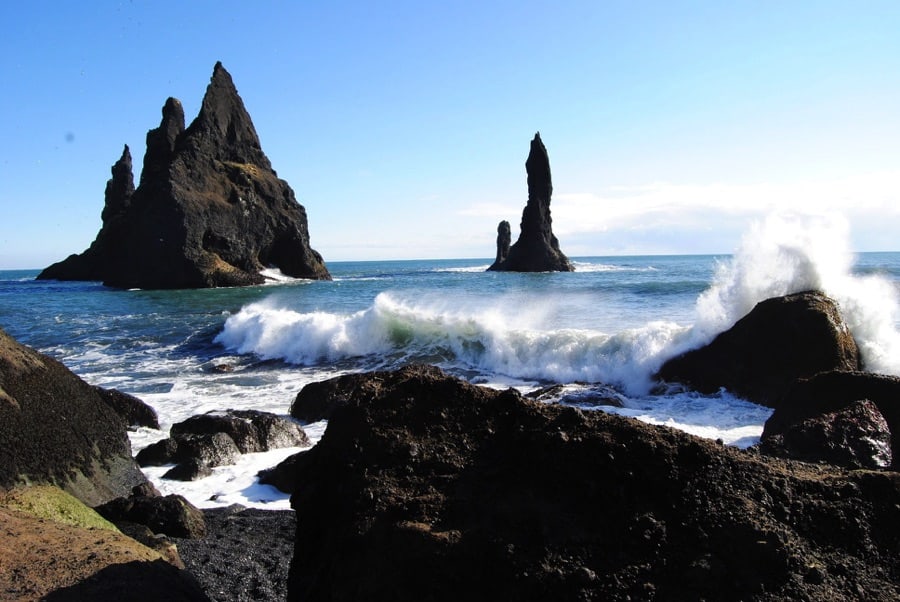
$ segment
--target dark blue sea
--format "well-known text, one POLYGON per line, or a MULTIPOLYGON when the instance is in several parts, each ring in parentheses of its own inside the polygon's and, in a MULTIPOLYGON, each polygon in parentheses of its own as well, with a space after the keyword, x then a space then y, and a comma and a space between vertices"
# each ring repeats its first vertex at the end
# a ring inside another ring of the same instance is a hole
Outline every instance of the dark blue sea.
MULTIPOLYGON (((613 387, 625 405, 616 412, 745 447, 755 442, 770 411, 723 392, 710 396, 654 387, 652 375, 670 356, 709 341, 766 297, 813 288, 823 289, 839 301, 870 370, 900 375, 900 336, 898 332, 898 291, 900 287, 900 253, 840 254, 778 243, 762 250, 745 242, 733 256, 574 257, 575 273, 487 273, 488 259, 328 263, 333 282, 291 280, 273 272, 269 285, 247 288, 171 291, 115 290, 90 282, 37 281, 37 271, 0 271, 0 326, 15 338, 63 362, 86 381, 135 394, 158 410, 164 431, 141 429, 131 434, 135 450, 161 438, 171 424, 198 413, 229 408, 255 408, 284 414, 304 384, 347 372, 398 367, 410 362, 428 362, 480 385, 529 389, 564 383, 571 404, 601 383, 613 387)), ((217 468, 213 476, 190 484, 161 480, 165 468, 147 470, 162 491, 182 493, 201 507, 237 503, 275 508, 287 508, 287 497, 255 482, 255 472, 297 450, 248 455, 236 466, 217 468)), ((307 425, 314 441, 321 436, 325 423, 307 425)))

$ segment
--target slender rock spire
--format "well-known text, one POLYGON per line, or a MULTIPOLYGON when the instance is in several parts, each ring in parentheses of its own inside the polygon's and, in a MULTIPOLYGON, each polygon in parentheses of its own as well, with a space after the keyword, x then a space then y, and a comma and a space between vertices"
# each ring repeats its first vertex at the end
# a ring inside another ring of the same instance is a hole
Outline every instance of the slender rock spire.
POLYGON ((538 131, 531 142, 529 155, 526 161, 528 192, 528 200, 522 215, 519 238, 505 253, 501 253, 501 236, 498 230, 498 241, 497 260, 488 270, 499 271, 539 272, 544 271, 574 271, 573 267, 566 256, 560 250, 558 241, 552 231, 552 221, 550 213, 550 201, 552 193, 552 181, 548 154, 538 131))

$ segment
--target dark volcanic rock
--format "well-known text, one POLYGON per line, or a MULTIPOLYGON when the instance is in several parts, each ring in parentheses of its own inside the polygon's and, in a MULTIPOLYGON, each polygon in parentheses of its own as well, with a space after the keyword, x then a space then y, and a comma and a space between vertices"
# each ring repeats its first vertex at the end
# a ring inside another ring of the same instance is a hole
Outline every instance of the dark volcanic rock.
POLYGON ((174 460, 178 462, 196 461, 205 466, 211 467, 235 464, 241 452, 232 438, 224 432, 206 434, 184 434, 174 437, 177 444, 177 449, 174 460))
POLYGON ((88 250, 46 268, 38 278, 70 280, 102 280, 106 285, 129 288, 189 288, 259 284, 264 280, 260 270, 273 266, 292 277, 323 279, 331 278, 320 255, 310 247, 306 212, 287 183, 279 179, 261 148, 257 133, 227 71, 217 62, 198 117, 186 129, 182 104, 172 97, 166 101, 160 126, 149 132, 140 185, 134 190, 129 148, 112 168, 113 176, 107 186, 102 228, 88 250))
POLYGON ((411 367, 397 372, 369 374, 371 385, 358 387, 344 404, 334 410, 321 442, 297 458, 296 473, 299 485, 291 499, 298 516, 295 549, 289 584, 288 600, 697 600, 896 599, 898 595, 900 528, 895 512, 900 500, 900 475, 889 472, 852 471, 770 458, 615 415, 529 401, 516 392, 480 388, 447 376, 435 368, 411 367))
POLYGON ((310 383, 303 387, 296 397, 290 408, 290 415, 298 420, 309 423, 329 419, 335 409, 363 395, 376 393, 378 384, 366 375, 354 374, 348 374, 323 381, 310 383))
POLYGON ((854 402, 840 410, 811 417, 785 426, 776 434, 771 427, 762 437, 759 445, 760 451, 766 454, 813 462, 822 461, 851 468, 867 468, 874 469, 890 466, 892 458, 891 443, 891 433, 886 421, 874 403, 863 400, 854 402))
POLYGON ((287 418, 271 413, 254 410, 227 410, 223 412, 209 412, 205 414, 193 416, 182 422, 174 424, 170 431, 172 435, 225 433, 233 439, 241 453, 261 452, 279 448, 309 445, 309 439, 299 424, 287 418))
POLYGON ((497 245, 497 251, 494 266, 498 266, 503 264, 509 254, 511 243, 511 227, 509 221, 503 220, 498 224, 497 245))
POLYGON ((293 543, 296 523, 293 511, 280 511, 248 509, 238 506, 203 510, 208 532, 205 538, 178 540, 178 548, 185 565, 198 580, 209 597, 217 602, 232 602, 281 601, 286 597, 288 571, 293 553, 293 543))
POLYGON ((260 484, 272 485, 281 491, 287 493, 293 493, 297 487, 296 478, 296 465, 299 459, 308 450, 304 450, 290 456, 274 467, 260 471, 257 476, 260 484))
POLYGON ((858 348, 836 304, 831 299, 815 290, 764 300, 731 328, 720 334, 707 346, 684 353, 666 362, 656 376, 670 382, 681 382, 703 393, 714 393, 723 387, 744 398, 774 408, 778 399, 795 380, 830 370, 856 370, 860 368, 858 348))
MULTIPOLYGON (((897 468, 898 452, 900 448, 900 378, 863 372, 829 371, 795 382, 778 401, 776 409, 765 425, 762 437, 763 442, 777 435, 785 435, 805 422, 819 420, 826 415, 842 411, 858 401, 867 400, 875 405, 886 422, 891 435, 891 453, 893 457, 893 466, 897 468)), ((878 424, 877 417, 872 417, 873 424, 869 436, 879 441, 885 434, 878 424)))
POLYGON ((311 443, 302 427, 292 420, 275 414, 253 410, 227 410, 193 416, 170 427, 170 437, 147 446, 137 454, 136 459, 139 465, 144 466, 177 463, 175 467, 166 473, 163 478, 179 480, 193 480, 207 476, 211 473, 210 468, 234 463, 240 454, 268 451, 274 449, 306 446, 311 443))
POLYGON ((211 467, 197 458, 190 458, 181 462, 163 474, 161 478, 166 479, 182 481, 192 481, 211 476, 213 472, 211 467))
POLYGON ((114 389, 106 389, 99 387, 94 387, 102 400, 122 418, 128 426, 135 427, 141 426, 156 429, 160 428, 156 411, 151 407, 136 397, 114 389))
MULTIPOLYGON (((204 434, 182 434, 164 439, 147 446, 138 453, 135 459, 140 466, 160 466, 172 463, 180 464, 194 462, 201 466, 212 467, 233 464, 239 457, 240 451, 234 441, 226 434, 221 432, 204 434)), ((184 468, 174 474, 184 474, 188 467, 184 468)), ((182 477, 178 480, 187 480, 182 477)))
POLYGON ((0 490, 27 483, 44 483, 55 484, 91 506, 128 493, 132 487, 147 481, 133 459, 124 421, 105 403, 96 389, 83 381, 57 361, 18 343, 0 329, 0 490))
POLYGON ((136 454, 135 458, 139 466, 161 466, 175 462, 176 455, 178 450, 178 444, 176 440, 170 437, 151 444, 141 450, 136 454))
POLYGON ((556 237, 552 232, 552 222, 550 212, 550 204, 552 192, 552 183, 548 155, 538 132, 531 142, 530 152, 526 162, 528 190, 528 201, 522 215, 520 236, 516 243, 508 248, 508 237, 505 245, 508 249, 501 260, 503 229, 503 223, 509 229, 508 223, 502 221, 498 229, 498 248, 497 261, 488 268, 495 271, 543 272, 548 271, 574 271, 573 267, 566 256, 561 251, 556 237))
POLYGON ((203 538, 206 534, 206 526, 202 512, 180 495, 156 496, 133 495, 117 498, 94 508, 99 514, 114 524, 126 522, 146 525, 153 533, 182 538, 203 538))
POLYGON ((127 211, 128 207, 135 189, 132 168, 132 159, 128 145, 124 145, 123 156, 111 167, 112 177, 107 183, 105 193, 105 204, 101 216, 103 221, 111 220, 127 211))

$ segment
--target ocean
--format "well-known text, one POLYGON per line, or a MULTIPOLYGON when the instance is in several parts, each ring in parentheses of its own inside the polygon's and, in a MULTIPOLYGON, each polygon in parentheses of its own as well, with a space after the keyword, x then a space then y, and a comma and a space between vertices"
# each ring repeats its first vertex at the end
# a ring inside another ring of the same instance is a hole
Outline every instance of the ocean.
MULTIPOLYGON (((328 262, 332 282, 294 280, 269 271, 270 284, 245 288, 163 291, 109 289, 96 282, 35 281, 38 270, 0 270, 0 326, 21 342, 58 359, 89 383, 133 393, 158 410, 163 431, 142 428, 130 433, 134 452, 166 436, 170 424, 210 410, 255 409, 284 414, 304 384, 351 372, 395 368, 414 361, 433 364, 477 384, 527 392, 553 384, 565 384, 566 401, 593 411, 611 411, 744 447, 755 444, 771 411, 724 392, 704 396, 675 387, 661 388, 651 377, 666 359, 709 341, 766 298, 816 287, 838 300, 871 371, 900 375, 900 252, 850 254, 844 234, 808 224, 769 220, 753 227, 730 255, 575 257, 575 273, 487 273, 488 259, 328 262), (601 384, 612 387, 624 407, 598 409, 584 401, 601 384)), ((216 468, 212 477, 186 483, 160 479, 167 468, 148 468, 145 472, 163 493, 180 493, 202 508, 233 504, 275 509, 289 508, 288 495, 258 483, 254 475, 298 450, 293 448, 244 456, 237 465, 216 468)), ((305 426, 314 443, 323 434, 325 422, 305 426)))

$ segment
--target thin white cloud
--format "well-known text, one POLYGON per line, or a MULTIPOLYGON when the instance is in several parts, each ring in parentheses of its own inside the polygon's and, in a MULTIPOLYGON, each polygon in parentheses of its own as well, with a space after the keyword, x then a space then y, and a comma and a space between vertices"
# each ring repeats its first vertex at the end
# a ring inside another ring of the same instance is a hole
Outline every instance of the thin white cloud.
POLYGON ((761 216, 774 211, 814 215, 840 212, 851 218, 876 215, 893 218, 900 217, 900 171, 887 171, 839 178, 782 183, 693 185, 658 183, 632 187, 611 187, 599 192, 561 192, 554 196, 552 208, 554 231, 558 236, 625 229, 646 229, 655 225, 672 227, 689 221, 698 227, 704 222, 712 228, 718 220, 761 216))
MULTIPOLYGON (((738 184, 734 183, 684 184, 658 182, 637 186, 612 186, 596 191, 557 191, 552 202, 553 228, 564 250, 573 255, 637 253, 731 252, 750 222, 774 212, 807 216, 839 214, 848 220, 855 244, 861 251, 896 248, 896 233, 900 232, 900 169, 839 177, 772 183, 738 184)), ((490 200, 469 205, 456 214, 474 223, 483 220, 486 225, 483 245, 487 246, 490 226, 503 218, 517 225, 523 208, 521 202, 490 200)))

